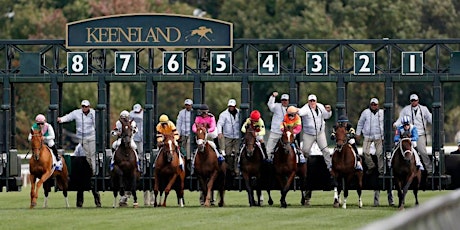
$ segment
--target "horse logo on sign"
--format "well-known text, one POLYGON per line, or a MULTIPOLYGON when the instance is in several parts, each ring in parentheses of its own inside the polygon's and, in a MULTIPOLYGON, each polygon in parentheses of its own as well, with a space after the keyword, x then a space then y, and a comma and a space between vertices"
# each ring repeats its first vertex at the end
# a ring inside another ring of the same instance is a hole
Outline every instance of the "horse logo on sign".
POLYGON ((198 28, 190 31, 192 32, 184 38, 187 42, 191 36, 192 37, 196 35, 199 36, 198 41, 199 43, 203 37, 204 38, 209 41, 211 41, 207 35, 208 33, 212 34, 213 32, 211 28, 207 28, 206 26, 201 26, 198 28))

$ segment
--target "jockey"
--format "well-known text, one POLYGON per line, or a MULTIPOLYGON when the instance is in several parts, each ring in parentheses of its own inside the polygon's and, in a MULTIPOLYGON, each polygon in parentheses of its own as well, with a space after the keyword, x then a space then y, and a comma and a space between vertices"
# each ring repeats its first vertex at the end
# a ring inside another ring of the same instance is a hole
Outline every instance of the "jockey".
POLYGON ((246 119, 246 120, 242 126, 241 131, 246 134, 246 126, 251 125, 254 127, 256 133, 256 137, 257 143, 262 150, 264 155, 265 159, 268 159, 268 157, 263 137, 264 137, 265 133, 265 129, 264 122, 259 111, 258 110, 254 110, 250 113, 250 117, 246 119))
MULTIPOLYGON (((56 159, 56 162, 55 169, 59 171, 62 170, 62 162, 60 161, 60 157, 54 141, 55 137, 55 133, 53 128, 51 124, 47 123, 46 120, 45 116, 42 114, 38 114, 35 119, 35 123, 32 125, 31 129, 34 130, 41 130, 45 144, 51 149, 56 159)), ((30 141, 32 138, 32 134, 30 133, 29 132, 28 140, 30 141)))
POLYGON ((416 165, 418 169, 423 170, 424 170, 423 164, 422 164, 419 156, 416 150, 418 137, 418 133, 417 129, 414 125, 410 124, 411 122, 411 117, 409 116, 403 116, 401 120, 402 125, 399 126, 396 130, 396 132, 394 138, 395 146, 398 146, 398 143, 402 137, 410 137, 412 145, 412 152, 414 153, 416 165))
MULTIPOLYGON (((299 109, 293 106, 289 106, 287 110, 287 113, 284 115, 283 120, 280 126, 280 129, 283 133, 285 127, 288 128, 293 127, 294 136, 295 136, 300 133, 302 128, 301 119, 299 115, 297 114, 298 110, 299 109)), ((300 154, 300 148, 298 148, 296 143, 294 142, 292 146, 296 152, 296 153, 300 154)))
POLYGON ((219 162, 223 162, 225 160, 221 153, 217 150, 216 145, 213 140, 218 137, 218 132, 217 132, 215 116, 213 114, 209 113, 209 108, 206 104, 202 104, 200 108, 197 112, 197 116, 196 116, 194 124, 192 126, 192 130, 195 134, 197 132, 197 128, 196 125, 198 124, 203 125, 206 127, 207 131, 207 136, 208 142, 214 150, 218 158, 219 162))
MULTIPOLYGON (((177 142, 178 138, 180 137, 175 125, 172 121, 170 121, 168 116, 164 114, 160 116, 159 121, 159 122, 156 127, 157 133, 157 145, 161 147, 164 143, 163 144, 164 139, 164 135, 169 135, 173 134, 174 135, 175 145, 179 146, 177 142)), ((177 150, 180 154, 180 150, 178 146, 177 150)))
POLYGON ((344 126, 347 132, 348 143, 352 146, 355 156, 357 160, 357 163, 355 168, 362 171, 363 170, 362 165, 360 161, 361 160, 359 154, 356 144, 355 135, 355 130, 352 126, 352 125, 348 123, 349 121, 346 115, 340 115, 338 119, 337 124, 334 126, 333 131, 330 137, 331 140, 335 140, 336 138, 335 130, 337 126, 344 126))
MULTIPOLYGON (((131 125, 133 134, 137 132, 137 126, 135 121, 133 120, 129 120, 129 112, 125 110, 123 110, 120 114, 119 120, 116 121, 115 127, 111 132, 112 137, 113 136, 117 136, 117 140, 113 142, 112 147, 113 152, 115 153, 121 143, 121 137, 122 125, 121 120, 129 121, 131 125)), ((138 164, 138 168, 139 166, 139 159, 137 153, 137 146, 133 138, 131 138, 130 143, 131 148, 134 150, 136 157, 136 161, 138 164)), ((112 156, 111 167, 113 167, 114 156, 113 158, 112 156)))

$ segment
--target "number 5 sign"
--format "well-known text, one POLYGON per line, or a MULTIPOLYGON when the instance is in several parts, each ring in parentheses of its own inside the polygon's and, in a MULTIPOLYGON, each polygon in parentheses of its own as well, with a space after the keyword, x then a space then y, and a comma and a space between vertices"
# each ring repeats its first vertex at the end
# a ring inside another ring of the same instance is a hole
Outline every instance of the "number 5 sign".
POLYGON ((183 75, 184 73, 184 52, 180 51, 172 51, 168 52, 163 52, 163 74, 166 75, 183 75))
POLYGON ((136 75, 136 52, 117 52, 119 51, 115 52, 115 75, 136 75))

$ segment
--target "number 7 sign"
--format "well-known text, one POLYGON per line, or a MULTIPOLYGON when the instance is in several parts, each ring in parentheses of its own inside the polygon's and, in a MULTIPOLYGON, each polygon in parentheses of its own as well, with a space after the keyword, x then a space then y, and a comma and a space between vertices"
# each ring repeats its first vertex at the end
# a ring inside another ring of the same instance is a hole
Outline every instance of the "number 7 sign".
POLYGON ((116 53, 115 51, 115 75, 136 75, 136 52, 121 52, 117 51, 116 53))

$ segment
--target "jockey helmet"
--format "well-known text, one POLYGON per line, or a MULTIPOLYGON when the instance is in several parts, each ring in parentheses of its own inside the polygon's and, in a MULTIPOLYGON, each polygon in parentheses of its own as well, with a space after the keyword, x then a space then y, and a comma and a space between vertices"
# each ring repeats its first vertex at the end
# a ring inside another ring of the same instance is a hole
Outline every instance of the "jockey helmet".
POLYGON ((36 122, 38 123, 42 123, 46 122, 46 119, 44 115, 42 114, 38 114, 35 119, 36 122))
POLYGON ((255 110, 251 112, 250 116, 250 120, 253 121, 258 121, 260 119, 261 115, 259 111, 257 110, 255 110))
POLYGON ((297 108, 293 106, 289 106, 287 110, 287 113, 290 114, 296 114, 298 112, 298 108, 297 108))
POLYGON ((348 122, 349 121, 346 115, 340 115, 338 119, 338 122, 348 122))
POLYGON ((208 111, 209 109, 208 105, 207 104, 203 104, 200 106, 200 110, 204 111, 208 111))
POLYGON ((168 116, 164 114, 160 116, 159 121, 162 122, 168 122, 169 120, 168 116))
POLYGON ((406 115, 407 116, 403 116, 401 120, 401 123, 404 125, 410 124, 411 118, 410 117, 406 115))
POLYGON ((120 118, 129 118, 129 112, 125 110, 123 110, 120 114, 120 118))

